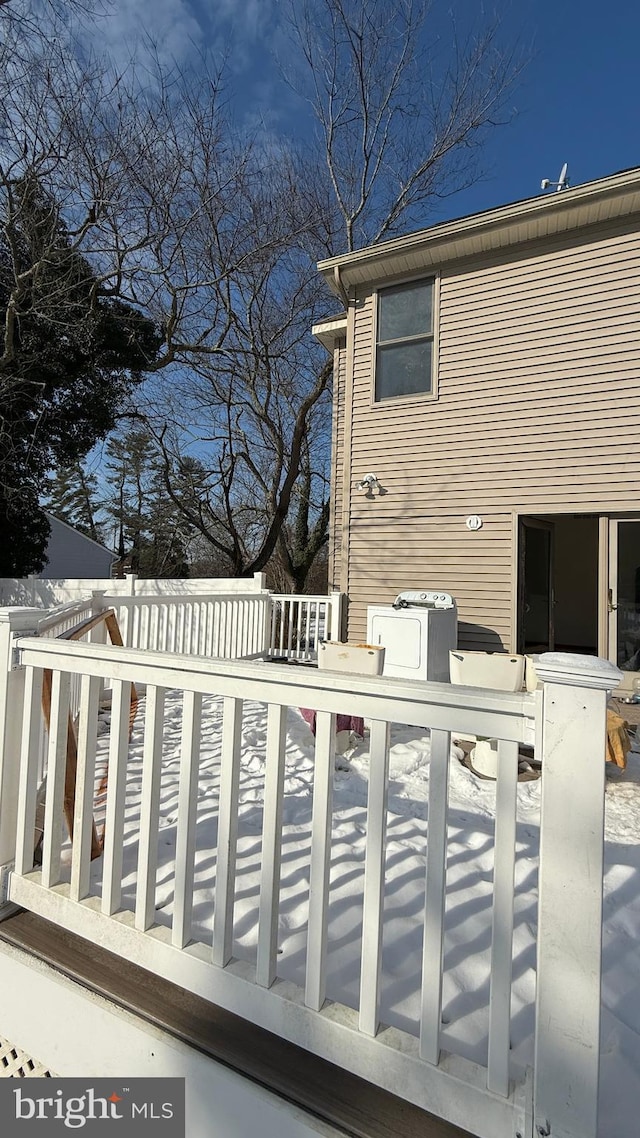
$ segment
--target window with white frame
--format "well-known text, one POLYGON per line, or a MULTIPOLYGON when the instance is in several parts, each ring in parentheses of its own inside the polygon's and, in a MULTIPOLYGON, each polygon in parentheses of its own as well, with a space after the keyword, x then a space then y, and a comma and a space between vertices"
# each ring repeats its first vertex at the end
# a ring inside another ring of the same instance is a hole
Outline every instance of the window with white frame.
POLYGON ((433 303, 434 279, 427 279, 383 289, 378 292, 377 335, 375 381, 375 401, 393 398, 433 392, 433 303))

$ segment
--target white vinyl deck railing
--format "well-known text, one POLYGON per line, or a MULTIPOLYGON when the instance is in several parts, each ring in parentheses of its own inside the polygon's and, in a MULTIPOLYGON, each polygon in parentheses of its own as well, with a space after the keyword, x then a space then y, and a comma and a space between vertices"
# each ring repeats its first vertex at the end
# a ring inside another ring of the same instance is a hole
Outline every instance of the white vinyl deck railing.
MULTIPOLYGON (((125 646, 149 650, 232 659, 269 655, 301 661, 316 661, 320 640, 340 640, 342 613, 342 594, 297 596, 285 594, 270 594, 265 590, 224 594, 220 592, 163 594, 156 592, 129 596, 96 589, 91 596, 72 601, 47 612, 37 623, 38 636, 59 637, 87 616, 111 608, 115 613, 125 646)), ((85 640, 105 642, 104 628, 89 632, 85 640)))
POLYGON ((250 595, 222 594, 191 596, 118 597, 105 594, 102 599, 105 606, 114 608, 121 630, 124 644, 129 647, 187 655, 230 659, 245 658, 264 654, 270 611, 270 599, 267 593, 250 595))
POLYGON ((4 740, 0 773, 0 854, 6 898, 178 984, 484 1138, 532 1138, 543 1133, 565 1138, 597 1138, 605 725, 607 692, 618 682, 618 670, 602 662, 538 668, 543 687, 534 694, 516 694, 296 669, 266 663, 210 660, 162 652, 21 636, 33 615, 0 613, 0 646, 7 668, 0 691, 0 727, 4 740), (442 976, 446 908, 447 824, 451 732, 498 739, 491 958, 485 1067, 451 1052, 456 1024, 448 1024, 448 1052, 443 1051, 442 976), (418 1037, 380 1022, 389 755, 389 728, 395 722, 431 732, 431 752, 421 974, 414 978, 421 997, 418 1037), (360 985, 355 1009, 333 1002, 327 989, 335 719, 344 709, 371 722, 364 882, 361 893, 360 985), (534 743, 543 765, 534 1077, 513 1068, 510 1055, 517 767, 519 743, 534 743), (278 937, 284 825, 284 782, 287 708, 317 708, 313 801, 309 847, 304 983, 300 986, 278 976, 278 937), (239 782, 244 760, 240 744, 243 707, 249 699, 267 705, 267 729, 257 948, 252 962, 233 959, 238 879, 239 782), (196 936, 193 916, 199 758, 204 698, 221 698, 221 744, 215 882, 212 886, 207 939, 196 936), (156 921, 160 788, 165 698, 168 691, 182 693, 182 737, 171 925, 156 921), (100 687, 113 684, 101 883, 90 873, 100 687), (62 810, 70 685, 77 676, 81 684, 74 836, 68 870, 64 865, 62 810), (45 669, 53 673, 42 865, 33 865, 42 685, 45 669), (126 809, 131 683, 146 686, 140 799, 134 822, 126 809), (130 909, 123 906, 122 865, 124 837, 138 848, 135 896, 130 909))
POLYGON ((328 596, 286 595, 271 594, 271 612, 268 651, 273 656, 304 661, 317 659, 319 641, 341 639, 341 593, 333 593, 328 596))

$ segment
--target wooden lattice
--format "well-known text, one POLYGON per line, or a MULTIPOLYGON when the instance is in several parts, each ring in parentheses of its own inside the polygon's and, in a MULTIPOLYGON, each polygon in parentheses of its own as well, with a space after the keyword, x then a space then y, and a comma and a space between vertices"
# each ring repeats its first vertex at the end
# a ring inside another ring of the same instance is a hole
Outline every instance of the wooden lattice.
POLYGON ((52 1073, 43 1064, 27 1055, 24 1051, 0 1036, 0 1077, 4 1078, 11 1077, 52 1077, 52 1073))

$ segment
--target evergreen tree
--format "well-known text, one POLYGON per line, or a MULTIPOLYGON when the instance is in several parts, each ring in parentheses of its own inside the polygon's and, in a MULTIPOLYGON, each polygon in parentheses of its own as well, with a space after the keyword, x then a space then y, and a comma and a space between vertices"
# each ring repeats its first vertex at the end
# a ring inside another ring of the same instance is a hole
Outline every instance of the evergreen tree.
POLYGON ((98 481, 95 474, 85 469, 79 460, 71 466, 58 469, 48 483, 43 504, 55 516, 97 542, 104 544, 106 537, 104 521, 99 521, 96 515, 98 507, 98 481))
POLYGON ((189 574, 188 546, 192 531, 182 514, 168 496, 164 487, 162 467, 150 434, 144 430, 134 430, 112 437, 107 444, 107 460, 105 465, 112 491, 110 497, 102 502, 103 511, 113 519, 115 544, 120 557, 129 556, 132 570, 143 577, 183 577, 189 574))
POLYGON ((132 384, 138 383, 159 349, 160 337, 154 325, 128 304, 102 295, 99 280, 88 261, 76 251, 54 201, 42 191, 36 179, 26 175, 13 184, 11 210, 6 213, 0 238, 0 317, 4 330, 0 359, 0 513, 5 539, 0 555, 0 575, 19 576, 42 569, 49 527, 39 502, 50 470, 74 464, 114 427, 118 411, 124 405, 132 384))

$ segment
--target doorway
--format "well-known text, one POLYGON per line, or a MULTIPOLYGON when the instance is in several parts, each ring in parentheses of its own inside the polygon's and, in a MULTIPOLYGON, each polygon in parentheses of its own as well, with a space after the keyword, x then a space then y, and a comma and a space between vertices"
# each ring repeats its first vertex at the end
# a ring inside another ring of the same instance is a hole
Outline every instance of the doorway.
POLYGON ((609 577, 608 600, 609 622, 609 659, 628 675, 630 684, 635 675, 640 674, 640 519, 622 519, 609 520, 609 577))
POLYGON ((554 523, 539 518, 521 517, 519 523, 519 652, 528 654, 552 651, 555 645, 554 612, 555 606, 554 573, 555 562, 554 549, 554 523))
POLYGON ((599 517, 591 515, 559 515, 555 516, 523 516, 519 517, 518 596, 518 652, 529 654, 551 651, 559 651, 597 655, 599 646, 598 630, 599 594, 599 517))

